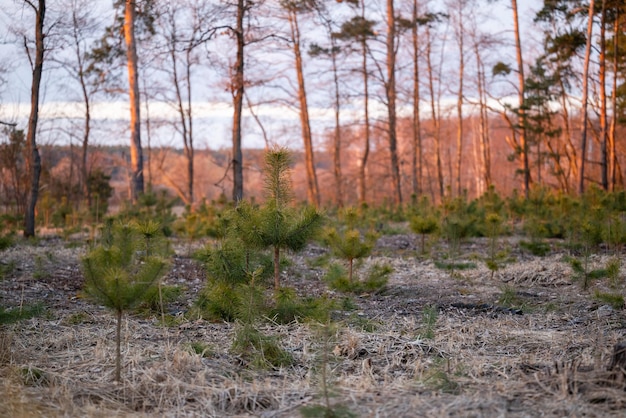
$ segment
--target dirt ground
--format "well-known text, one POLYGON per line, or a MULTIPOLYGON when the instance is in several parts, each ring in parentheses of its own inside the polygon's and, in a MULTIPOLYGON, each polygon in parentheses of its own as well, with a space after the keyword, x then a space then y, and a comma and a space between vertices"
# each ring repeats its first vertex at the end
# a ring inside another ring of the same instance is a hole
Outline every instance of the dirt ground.
MULTIPOLYGON (((352 296, 353 309, 337 313, 339 325, 328 344, 310 324, 264 325, 263 332, 278 337, 282 345, 295 359, 295 366, 274 370, 253 370, 231 352, 234 324, 209 322, 184 316, 206 280, 202 268, 188 256, 188 248, 181 244, 164 283, 184 287, 182 299, 167 310, 179 319, 174 326, 162 327, 157 316, 126 315, 123 326, 123 383, 114 383, 114 318, 109 312, 81 298, 82 277, 79 262, 87 247, 56 238, 42 239, 35 245, 20 244, 0 253, 0 262, 14 267, 0 283, 0 303, 7 308, 43 303, 46 312, 34 318, 4 327, 0 336, 0 417, 116 416, 211 417, 235 416, 298 417, 300 407, 323 403, 320 353, 327 353, 326 378, 337 413, 341 404, 357 417, 610 417, 626 416, 626 393, 620 373, 607 372, 615 344, 626 340, 626 313, 594 298, 595 290, 624 295, 624 270, 618 288, 609 289, 607 279, 597 281, 586 291, 574 278, 560 243, 554 241, 549 256, 537 257, 521 251, 515 238, 501 238, 499 247, 508 251, 510 260, 492 276, 482 260, 489 244, 483 239, 472 239, 461 246, 462 259, 475 264, 473 268, 451 271, 436 267, 434 262, 445 250, 442 244, 432 248, 430 257, 418 256, 416 236, 408 234, 380 237, 373 256, 363 263, 385 262, 394 268, 385 293, 352 296), (189 348, 196 343, 209 347, 203 356, 189 348), (437 313, 435 324, 427 324, 425 312, 437 313)), ((314 244, 298 255, 290 255, 291 263, 283 273, 283 284, 294 287, 301 295, 327 295, 340 299, 344 296, 329 290, 322 280, 325 271, 311 262, 328 251, 314 244)), ((609 256, 595 255, 591 261, 600 267, 609 256)))

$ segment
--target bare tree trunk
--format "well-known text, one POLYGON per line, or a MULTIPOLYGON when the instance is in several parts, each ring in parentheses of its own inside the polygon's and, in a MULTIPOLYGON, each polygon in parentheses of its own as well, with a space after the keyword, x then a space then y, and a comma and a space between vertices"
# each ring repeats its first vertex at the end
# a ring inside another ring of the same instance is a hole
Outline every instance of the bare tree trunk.
POLYGON ((517 4, 517 0, 511 0, 511 5, 513 12, 516 51, 516 55, 518 67, 518 95, 519 109, 518 113, 519 121, 519 141, 522 164, 523 178, 523 189, 525 197, 529 198, 530 178, 530 172, 528 154, 528 148, 526 134, 526 119, 524 106, 525 104, 525 82, 520 32, 519 27, 519 21, 517 4))
POLYGON ((233 193, 232 197, 234 202, 240 201, 243 197, 243 171, 242 138, 242 130, 241 126, 243 102, 245 92, 244 87, 244 50, 245 46, 244 31, 244 20, 246 9, 246 0, 238 0, 237 6, 236 27, 234 32, 236 43, 236 60, 234 66, 234 73, 232 83, 233 105, 234 109, 232 135, 232 139, 233 153, 232 157, 233 175, 233 193))
POLYGON ((334 146, 333 155, 333 162, 335 182, 335 200, 338 207, 343 207, 343 197, 341 157, 341 137, 340 114, 341 105, 340 98, 340 90, 336 58, 336 46, 335 38, 331 37, 331 55, 333 75, 333 79, 335 91, 334 103, 335 113, 334 146))
POLYGON ((35 234, 35 209, 38 197, 41 168, 41 161, 36 140, 36 134, 38 121, 39 103, 39 97, 44 58, 44 33, 43 31, 46 8, 46 4, 45 0, 38 0, 38 6, 36 6, 28 0, 27 4, 32 7, 36 17, 35 28, 35 37, 36 47, 34 64, 32 70, 31 103, 31 109, 28 124, 27 138, 26 138, 29 162, 30 184, 30 188, 26 207, 24 231, 24 237, 33 237, 35 234))
POLYGON ((420 97, 419 74, 419 37, 417 19, 418 21, 418 1, 413 0, 412 19, 413 24, 412 29, 413 65, 413 141, 412 164, 412 190, 414 195, 417 196, 422 192, 422 188, 421 184, 423 175, 423 160, 421 130, 421 121, 419 109, 420 97))
POLYGON ((90 93, 85 76, 85 67, 83 51, 81 49, 81 40, 78 31, 80 25, 76 10, 72 10, 72 33, 74 45, 73 45, 78 67, 78 78, 85 107, 84 118, 84 126, 80 167, 80 187, 88 207, 91 207, 91 199, 90 190, 88 182, 88 153, 91 125, 91 117, 90 106, 91 102, 90 93))
POLYGON ((136 43, 134 29, 134 25, 136 13, 136 0, 125 0, 124 36, 127 50, 127 63, 129 86, 130 110, 130 119, 131 141, 130 147, 131 167, 131 199, 132 203, 137 203, 138 198, 144 191, 143 161, 140 130, 140 98, 138 80, 136 43))
POLYGON ((589 6, 587 32, 586 50, 585 55, 583 74, 582 99, 582 117, 581 128, 582 132, 581 145, 581 155, 579 185, 579 192, 580 194, 584 193, 585 187, 585 174, 587 139, 587 127, 588 115, 587 111, 588 103, 588 86, 589 70, 591 50, 593 27, 594 5, 594 0, 590 0, 589 6))
POLYGON ((612 115, 609 134, 609 154, 610 190, 615 190, 616 182, 616 169, 617 165, 616 148, 616 136, 617 114, 617 88, 618 66, 619 27, 620 16, 619 12, 620 8, 616 8, 616 13, 614 27, 613 52, 613 71, 612 92, 611 103, 612 115))
POLYGON ((464 32, 463 3, 458 3, 458 21, 455 27, 457 31, 457 39, 459 51, 459 88, 457 98, 457 116, 458 120, 457 133, 457 175, 456 179, 457 195, 461 197, 462 191, 461 177, 462 169, 462 153, 464 128, 463 123, 463 110, 464 66, 465 62, 464 45, 464 32))
POLYGON ((394 198, 397 205, 402 205, 403 200, 402 196, 401 183, 399 164, 397 149, 397 135, 396 94, 395 63, 396 59, 395 42, 395 23, 394 0, 387 0, 387 77, 386 91, 388 114, 388 130, 392 180, 394 189, 394 198))
POLYGON ((170 54, 172 69, 172 79, 176 96, 176 104, 182 131, 184 153, 187 160, 187 185, 185 192, 180 196, 186 205, 193 205, 193 173, 194 169, 193 162, 193 146, 191 134, 191 104, 189 95, 191 94, 190 85, 190 67, 189 56, 187 56, 186 69, 188 103, 186 108, 181 87, 181 81, 178 72, 177 44, 178 44, 176 24, 176 17, 173 13, 170 17, 171 30, 169 42, 170 54))
POLYGON ((441 156, 440 125, 439 116, 437 113, 436 102, 436 98, 433 79, 434 78, 431 55, 432 55, 431 44, 430 30, 427 26, 427 50, 426 54, 427 62, 428 76, 429 88, 431 99, 431 111, 433 126, 433 134, 435 145, 435 155, 437 175, 437 180, 440 198, 444 198, 444 189, 443 172, 441 156))
POLYGON ((485 78, 484 65, 480 56, 479 43, 476 41, 475 48, 475 52, 477 64, 477 84, 479 99, 479 127, 480 147, 482 159, 482 175, 486 189, 490 187, 492 183, 491 174, 491 157, 489 137, 489 120, 487 111, 486 82, 485 78))
MULTIPOLYGON (((370 129, 369 106, 369 81, 367 61, 367 39, 364 35, 361 41, 362 51, 362 67, 364 90, 364 140, 363 153, 360 160, 358 170, 358 194, 359 202, 361 205, 365 204, 367 199, 366 186, 366 179, 367 165, 370 149, 370 129)), ((365 7, 362 1, 361 6, 362 17, 365 18, 365 7)))
POLYGON ((601 167, 601 179, 603 190, 609 190, 609 166, 608 147, 607 110, 606 83, 606 43, 605 39, 606 27, 606 0, 602 0, 601 21, 600 27, 599 60, 599 91, 600 107, 600 135, 601 157, 600 165, 601 167))
POLYGON ((289 9, 288 16, 292 35, 298 84, 298 95, 300 107, 300 113, 302 133, 305 151, 305 162, 307 174, 307 194, 309 202, 317 207, 320 205, 320 200, 318 184, 315 169, 312 138, 306 91, 304 77, 302 60, 300 46, 300 33, 298 25, 297 15, 295 11, 289 9))

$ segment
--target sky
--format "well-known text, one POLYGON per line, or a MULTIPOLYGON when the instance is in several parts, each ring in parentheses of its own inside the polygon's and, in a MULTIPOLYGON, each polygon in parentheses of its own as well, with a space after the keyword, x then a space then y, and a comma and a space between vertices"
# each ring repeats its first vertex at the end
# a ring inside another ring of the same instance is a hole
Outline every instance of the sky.
MULTIPOLYGON (((30 108, 30 68, 23 51, 7 40, 11 37, 9 29, 21 17, 27 22, 31 14, 16 12, 7 15, 7 10, 15 10, 21 0, 0 0, 0 31, 0 62, 8 62, 9 70, 3 77, 8 81, 0 90, 0 121, 16 122, 19 128, 25 128, 30 108)), ((66 143, 69 138, 80 138, 73 131, 79 132, 83 114, 82 106, 77 103, 79 96, 75 87, 59 87, 58 79, 64 75, 62 71, 54 68, 55 64, 48 64, 44 73, 40 119, 41 138, 49 143, 66 143)), ((196 146, 215 148, 230 147, 230 133, 232 121, 232 107, 228 95, 223 94, 216 100, 194 102, 194 124, 197 135, 196 146)), ((128 140, 126 131, 130 114, 127 101, 122 97, 112 101, 101 101, 93 106, 94 133, 93 142, 107 145, 126 144, 128 140)), ((281 141, 281 145, 299 146, 299 125, 298 114, 292 107, 273 105, 255 108, 254 113, 262 119, 268 135, 272 140, 281 141), (287 141, 279 138, 294 138, 287 141), (296 135, 292 134, 295 127, 296 135)), ((508 0, 499 0, 489 6, 491 17, 487 29, 498 32, 511 26, 511 13, 508 0)), ((265 143, 257 123, 249 110, 245 108, 243 126, 245 134, 244 147, 264 147, 265 143)), ((332 126, 334 116, 331 109, 315 107, 313 103, 310 107, 311 122, 316 132, 332 126)), ((142 106, 142 116, 150 114, 151 118, 174 121, 176 117, 171 106, 163 102, 151 101, 148 108, 142 106)), ((167 127, 152 131, 151 139, 153 144, 178 146, 180 142, 175 131, 167 127)), ((541 5, 540 0, 520 0, 518 5, 522 28, 528 28, 535 10, 541 5)), ((371 103, 373 116, 383 116, 385 109, 380 103, 371 103)), ((353 116, 345 110, 341 117, 344 122, 360 117, 360 111, 355 111, 353 116)), ((100 0, 89 3, 98 5, 105 10, 112 0, 100 0)), ((532 30, 522 34, 530 45, 534 41, 532 30)), ((411 108, 399 108, 399 114, 410 114, 411 108)), ((354 101, 351 106, 356 110, 363 107, 354 101)), ((306 80, 313 87, 315 80, 306 80)), ((146 143, 146 132, 142 142, 146 143)), ((109 18, 104 12, 103 17, 109 18)))

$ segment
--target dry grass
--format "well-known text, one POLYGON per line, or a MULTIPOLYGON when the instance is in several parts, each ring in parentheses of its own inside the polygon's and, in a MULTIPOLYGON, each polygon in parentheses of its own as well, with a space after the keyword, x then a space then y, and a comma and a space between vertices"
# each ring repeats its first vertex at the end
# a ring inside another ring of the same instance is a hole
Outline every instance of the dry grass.
MULTIPOLYGON (((344 313, 345 320, 326 345, 314 328, 305 324, 265 325, 262 332, 279 337, 282 345, 297 361, 293 367, 266 371, 249 369, 243 360, 230 353, 233 325, 188 319, 168 328, 158 325, 158 318, 127 317, 124 323, 123 360, 123 383, 114 384, 114 321, 106 311, 77 298, 77 256, 62 250, 47 265, 50 278, 33 279, 31 263, 0 284, 2 301, 13 303, 46 300, 49 314, 5 327, 0 335, 0 391, 0 416, 15 417, 239 416, 298 417, 298 407, 320 402, 320 367, 326 367, 334 395, 331 399, 363 417, 447 417, 622 416, 626 403, 625 387, 606 370, 615 344, 625 339, 626 317, 623 310, 606 309, 593 299, 593 288, 584 293, 579 285, 572 284, 567 266, 559 258, 527 259, 504 267, 493 280, 484 266, 454 274, 437 269, 431 261, 416 259, 405 252, 403 256, 374 257, 369 261, 389 262, 395 269, 386 294, 354 298, 358 310, 344 313), (504 284, 514 288, 522 316, 495 309, 504 284), (434 306, 439 312, 432 339, 425 339, 422 312, 426 306, 434 306), (198 341, 211 348, 203 357, 189 348, 198 341), (373 332, 364 331, 355 318, 378 325, 373 332), (329 350, 327 365, 319 365, 320 350, 329 350)), ((296 258, 284 281, 309 294, 327 292, 314 270, 306 272, 305 256, 296 258)), ((202 284, 199 270, 194 270, 187 260, 179 259, 166 283, 184 285, 189 302, 202 284)), ((19 249, 2 255, 16 258, 19 249)))

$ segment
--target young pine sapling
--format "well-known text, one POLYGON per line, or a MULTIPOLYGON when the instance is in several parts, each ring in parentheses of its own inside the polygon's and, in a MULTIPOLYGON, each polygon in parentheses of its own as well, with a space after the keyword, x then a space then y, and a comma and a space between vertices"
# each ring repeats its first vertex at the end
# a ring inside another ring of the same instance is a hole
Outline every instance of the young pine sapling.
POLYGON ((115 313, 117 321, 116 332, 116 356, 115 381, 121 381, 121 323, 124 312, 133 308, 143 301, 144 296, 159 280, 166 272, 167 264, 163 256, 160 245, 156 245, 159 228, 152 225, 140 225, 136 223, 126 224, 116 223, 109 226, 111 230, 104 233, 107 238, 104 244, 96 247, 87 254, 82 260, 82 267, 85 278, 84 293, 92 300, 107 307, 115 313))

